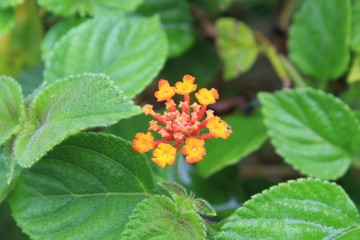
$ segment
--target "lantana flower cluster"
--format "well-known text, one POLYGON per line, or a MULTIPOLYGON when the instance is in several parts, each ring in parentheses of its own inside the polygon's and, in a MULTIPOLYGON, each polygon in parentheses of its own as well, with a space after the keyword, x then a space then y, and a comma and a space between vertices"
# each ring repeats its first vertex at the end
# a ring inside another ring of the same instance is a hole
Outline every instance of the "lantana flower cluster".
POLYGON ((150 121, 147 133, 137 133, 132 143, 133 149, 138 152, 143 153, 153 150, 152 159, 156 164, 163 168, 167 165, 171 165, 175 162, 176 154, 180 151, 186 158, 186 163, 195 163, 201 161, 206 154, 205 141, 212 138, 220 138, 227 139, 232 132, 231 127, 219 117, 214 115, 212 110, 207 109, 209 104, 214 104, 219 97, 217 90, 213 88, 209 90, 205 88, 200 89, 195 95, 198 102, 191 103, 190 94, 196 90, 197 86, 194 82, 195 78, 190 75, 185 75, 182 82, 176 82, 175 86, 171 86, 167 80, 161 79, 158 85, 158 90, 154 94, 158 102, 165 102, 166 109, 162 115, 154 111, 152 105, 146 104, 143 108, 145 115, 150 115, 155 119, 150 121), (175 94, 182 95, 184 99, 177 105, 173 99, 175 94), (154 140, 154 136, 151 132, 157 133, 161 136, 161 140, 154 140), (207 128, 208 132, 204 132, 207 128))

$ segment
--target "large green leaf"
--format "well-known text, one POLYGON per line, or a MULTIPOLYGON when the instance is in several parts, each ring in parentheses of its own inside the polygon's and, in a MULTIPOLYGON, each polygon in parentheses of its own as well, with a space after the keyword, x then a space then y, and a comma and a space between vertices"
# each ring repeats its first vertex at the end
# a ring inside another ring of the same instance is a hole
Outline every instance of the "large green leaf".
POLYGON ((321 0, 315 1, 311 0, 307 0, 295 17, 294 22, 290 29, 290 33, 288 45, 291 59, 301 71, 314 77, 321 81, 325 81, 337 78, 344 73, 348 65, 350 56, 349 52, 351 20, 350 0, 332 0, 334 1, 321 0))
POLYGON ((138 205, 131 216, 121 237, 121 239, 131 239, 135 240, 140 239, 197 239, 195 240, 205 239, 205 231, 202 220, 192 207, 192 202, 185 198, 175 203, 165 196, 155 196, 145 200, 138 205))
POLYGON ((72 74, 87 72, 105 73, 124 91, 127 96, 132 97, 139 93, 151 82, 163 65, 167 56, 167 42, 166 37, 160 26, 159 21, 157 17, 149 18, 138 18, 134 17, 112 18, 103 17, 91 20, 71 30, 55 44, 54 48, 46 60, 45 81, 52 82, 72 74))
POLYGON ((356 140, 360 137, 359 123, 354 114, 341 100, 331 95, 321 91, 308 88, 303 89, 287 90, 273 94, 265 93, 260 93, 259 96, 263 108, 262 109, 270 138, 277 151, 286 161, 305 174, 326 179, 335 179, 340 177, 345 173, 354 157, 356 140))
POLYGON ((219 18, 216 23, 216 28, 218 32, 217 45, 220 55, 223 60, 225 65, 224 74, 224 79, 232 79, 240 74, 248 71, 256 60, 258 53, 258 48, 255 39, 251 30, 247 25, 242 22, 238 22, 232 18, 219 18))
POLYGON ((19 134, 15 142, 14 153, 17 162, 24 167, 29 167, 42 157, 44 154, 67 137, 87 128, 111 125, 123 118, 127 118, 140 112, 140 108, 132 104, 130 100, 117 88, 113 84, 104 74, 81 74, 64 79, 49 86, 38 95, 35 98, 29 108, 30 114, 30 120, 25 124, 24 128, 19 134))
POLYGON ((45 60, 47 56, 54 46, 57 41, 63 36, 71 29, 77 26, 85 21, 84 19, 78 18, 67 18, 60 21, 53 26, 47 31, 42 43, 41 47, 42 53, 42 58, 45 60))
POLYGON ((105 16, 108 14, 119 14, 136 9, 137 6, 142 3, 143 0, 93 0, 91 1, 85 0, 38 0, 39 4, 47 10, 57 14, 65 16, 74 15, 77 13, 81 15, 87 15, 85 14, 94 15, 105 16))
POLYGON ((7 195, 10 189, 10 187, 7 183, 7 173, 4 156, 3 152, 1 150, 0 155, 0 204, 7 195))
POLYGON ((232 135, 227 140, 219 139, 215 139, 207 141, 205 146, 207 150, 207 154, 202 161, 197 164, 199 172, 202 176, 207 177, 228 166, 236 163, 246 156, 259 148, 267 138, 266 129, 262 122, 263 120, 261 115, 258 111, 250 115, 246 115, 239 113, 224 118, 225 121, 232 127, 233 131, 232 135))
POLYGON ((17 82, 13 79, 9 77, 5 76, 0 76, 0 145, 4 143, 9 137, 20 129, 20 124, 24 119, 25 115, 25 111, 22 97, 21 88, 17 82))
POLYGON ((146 0, 142 6, 138 10, 141 14, 148 15, 159 14, 162 26, 167 36, 169 43, 169 57, 173 57, 181 55, 184 52, 193 44, 194 40, 194 35, 192 25, 192 18, 190 14, 190 9, 189 5, 187 1, 169 0, 146 0))
POLYGON ((290 181, 264 191, 262 194, 255 195, 252 199, 247 202, 230 217, 226 221, 222 228, 222 232, 217 237, 217 239, 291 239, 295 240, 332 239, 336 239, 342 235, 347 234, 349 240, 357 240, 359 235, 350 237, 352 231, 360 227, 360 216, 354 204, 348 197, 344 190, 336 184, 313 179, 301 179, 297 181, 290 181))
POLYGON ((351 45, 354 51, 359 52, 360 52, 360 0, 353 0, 352 11, 352 28, 351 41, 351 45))
POLYGON ((90 133, 81 133, 68 139, 51 151, 39 162, 30 169, 24 171, 14 191, 9 200, 14 218, 25 233, 33 239, 118 239, 134 207, 141 201, 152 194, 155 188, 148 163, 144 156, 132 150, 131 145, 120 138, 110 135, 90 133))

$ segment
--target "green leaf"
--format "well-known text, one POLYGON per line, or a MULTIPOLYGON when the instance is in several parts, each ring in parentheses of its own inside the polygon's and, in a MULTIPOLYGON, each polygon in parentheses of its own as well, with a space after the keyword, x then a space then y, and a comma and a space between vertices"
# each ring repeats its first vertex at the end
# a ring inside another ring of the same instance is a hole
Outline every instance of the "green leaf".
POLYGON ((357 227, 352 229, 351 229, 334 238, 334 239, 339 240, 358 240, 360 235, 360 226, 357 227))
POLYGON ((86 72, 90 72, 103 73, 107 75, 124 91, 127 96, 132 97, 141 92, 153 79, 161 69, 165 61, 167 54, 167 44, 166 37, 160 26, 159 21, 157 17, 149 18, 137 18, 133 17, 113 18, 102 17, 88 21, 71 30, 55 44, 54 48, 46 60, 46 67, 44 75, 47 82, 54 82, 61 78, 74 74, 86 72))
POLYGON ((20 124, 24 119, 25 115, 25 111, 22 97, 21 88, 15 80, 10 77, 4 76, 0 76, 0 145, 2 144, 15 133, 21 129, 20 124))
POLYGON ((17 162, 23 167, 29 167, 41 158, 44 154, 62 141, 67 137, 87 128, 102 126, 107 126, 115 123, 121 119, 126 118, 139 113, 141 110, 125 97, 122 92, 118 90, 108 78, 102 74, 83 74, 72 76, 49 86, 39 94, 35 98, 29 108, 31 121, 27 122, 24 128, 19 134, 14 146, 14 154, 17 162))
POLYGON ((288 46, 291 59, 301 71, 314 77, 321 81, 325 81, 337 78, 343 74, 347 68, 350 57, 349 49, 351 24, 350 0, 320 1, 306 0, 302 7, 296 15, 292 27, 291 25, 288 46))
POLYGON ((190 9, 189 5, 187 1, 169 0, 146 0, 143 5, 139 8, 138 12, 146 16, 150 16, 154 14, 159 14, 162 27, 164 30, 167 36, 169 44, 169 57, 175 57, 180 55, 186 51, 193 44, 194 40, 194 35, 192 25, 192 18, 190 14, 190 9))
POLYGON ((158 184, 173 196, 187 196, 187 193, 185 188, 179 184, 171 182, 161 182, 158 184))
POLYGON ((353 0, 352 9, 352 28, 351 41, 351 45, 354 51, 359 52, 360 52, 360 0, 353 0))
POLYGON ((260 147, 267 138, 266 129, 262 122, 262 116, 258 111, 250 115, 245 115, 241 113, 237 113, 228 117, 224 117, 224 119, 232 128, 233 132, 227 140, 221 139, 214 139, 207 141, 205 146, 207 150, 207 153, 203 161, 197 163, 199 172, 202 176, 207 177, 219 171, 227 166, 234 164, 260 147))
POLYGON ((354 157, 356 139, 360 137, 359 123, 354 114, 341 100, 331 95, 321 91, 308 88, 303 89, 287 90, 273 94, 265 93, 261 93, 258 95, 262 105, 262 109, 270 138, 277 151, 284 159, 287 162, 303 173, 308 175, 326 179, 335 179, 341 177, 345 173, 354 157))
POLYGON ((216 21, 216 28, 218 32, 218 37, 216 42, 219 50, 220 55, 223 60, 225 65, 224 74, 224 78, 228 80, 248 71, 256 60, 258 53, 258 49, 256 41, 251 29, 243 22, 238 22, 232 18, 221 18, 216 21))
POLYGON ((118 239, 132 211, 140 201, 153 194, 155 188, 148 163, 144 156, 134 151, 129 143, 117 137, 110 135, 90 133, 81 133, 68 139, 51 151, 39 162, 30 169, 24 171, 14 191, 9 200, 14 218, 23 231, 33 239, 118 239))
POLYGON ((191 206, 191 202, 187 200, 181 202, 177 202, 178 206, 167 197, 161 196, 154 196, 147 199, 140 203, 134 210, 129 221, 126 225, 125 229, 121 238, 125 240, 132 239, 136 240, 139 239, 178 239, 181 235, 181 239, 205 239, 205 229, 202 221, 199 215, 197 215, 191 206))
POLYGON ((10 185, 7 184, 7 173, 4 156, 3 151, 1 151, 0 154, 0 204, 6 197, 10 190, 10 185))
POLYGON ((306 239, 337 239, 336 237, 351 231, 359 227, 360 221, 360 216, 355 206, 342 188, 335 184, 314 179, 301 179, 297 181, 292 180, 287 183, 283 183, 255 196, 248 201, 231 216, 226 221, 222 228, 222 232, 217 237, 217 239, 306 239))
POLYGON ((23 2, 23 0, 1 0, 0 3, 0 8, 5 8, 14 6, 19 4, 23 2))
POLYGON ((10 8, 5 9, 1 9, 0 7, 0 36, 1 36, 5 33, 9 31, 9 30, 13 25, 15 21, 15 14, 14 10, 10 8))
POLYGON ((89 1, 57 0, 38 0, 38 2, 41 6, 47 10, 59 15, 67 16, 74 15, 78 13, 83 16, 87 15, 87 14, 91 15, 106 16, 109 14, 120 14, 126 12, 131 11, 137 8, 137 6, 141 4, 143 0, 95 0, 89 1))
POLYGON ((42 58, 45 60, 51 51, 57 41, 63 36, 71 29, 77 26, 85 21, 84 19, 78 18, 67 18, 60 21, 53 26, 47 31, 42 43, 41 47, 42 53, 42 58))
POLYGON ((349 84, 353 84, 360 81, 360 54, 359 52, 354 58, 349 72, 347 77, 347 81, 349 84))
POLYGON ((205 200, 200 198, 197 198, 193 200, 193 206, 196 211, 202 216, 210 217, 214 217, 217 215, 215 211, 209 203, 205 200))

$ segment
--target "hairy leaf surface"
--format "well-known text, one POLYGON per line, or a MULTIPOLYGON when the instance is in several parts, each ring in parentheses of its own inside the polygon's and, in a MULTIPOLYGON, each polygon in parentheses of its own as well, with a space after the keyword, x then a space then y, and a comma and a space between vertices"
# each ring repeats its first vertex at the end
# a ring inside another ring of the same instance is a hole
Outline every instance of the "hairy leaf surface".
POLYGON ((167 197, 161 196, 155 196, 145 200, 138 205, 130 217, 122 236, 121 239, 134 239, 132 240, 142 239, 205 239, 205 231, 202 220, 198 214, 194 210, 191 206, 191 202, 186 199, 183 201, 176 204, 167 197))
POLYGON ((341 100, 331 95, 321 91, 308 88, 303 89, 287 90, 273 94, 265 93, 258 94, 262 105, 262 109, 270 138, 277 151, 285 160, 303 173, 308 175, 326 179, 335 179, 340 177, 345 173, 354 157, 356 146, 355 145, 360 136, 359 123, 354 114, 341 100))
MULTIPOLYGON (((225 221, 221 232, 216 239, 299 239, 345 239, 343 238, 337 238, 344 234, 349 234, 359 228, 360 224, 360 216, 355 206, 342 188, 335 184, 314 179, 301 179, 297 181, 292 180, 286 183, 281 184, 254 196, 225 221)), ((348 240, 356 239, 353 234, 348 240)))
POLYGON ((152 194, 155 189, 149 165, 143 155, 133 151, 130 144, 120 138, 110 135, 90 133, 81 133, 68 139, 51 151, 39 162, 30 169, 24 171, 10 199, 10 203, 14 217, 20 227, 33 239, 118 239, 133 209, 141 201, 152 194))
POLYGON ((0 145, 4 143, 10 136, 20 129, 20 122, 24 120, 25 115, 25 111, 23 101, 20 85, 16 81, 10 77, 4 76, 0 76, 0 145))
POLYGON ((35 98, 30 107, 30 120, 19 134, 15 142, 14 153, 16 159, 19 164, 24 167, 29 167, 42 157, 44 154, 67 137, 87 128, 111 125, 123 118, 126 118, 139 113, 140 109, 131 102, 104 74, 81 74, 64 79, 49 86, 38 95, 35 98))
POLYGON ((44 75, 47 82, 54 82, 70 75, 86 72, 103 73, 109 76, 125 93, 129 97, 133 97, 140 92, 151 82, 163 65, 166 59, 168 46, 165 34, 161 28, 157 17, 148 18, 126 17, 119 18, 113 17, 102 17, 88 21, 71 30, 55 44, 54 48, 46 60, 46 66, 44 75))

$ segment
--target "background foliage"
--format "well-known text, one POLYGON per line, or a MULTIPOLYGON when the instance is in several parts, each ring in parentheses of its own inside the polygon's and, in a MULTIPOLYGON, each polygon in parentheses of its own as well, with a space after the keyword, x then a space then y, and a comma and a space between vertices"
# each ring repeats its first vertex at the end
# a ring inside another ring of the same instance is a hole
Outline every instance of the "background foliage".
POLYGON ((360 235, 360 103, 360 0, 137 0, 76 1, 44 0, 0 0, 0 239, 130 239, 165 238, 208 239, 359 239, 360 235), (139 106, 149 103, 158 107, 153 94, 160 78, 168 79, 172 84, 180 80, 185 73, 195 76, 198 87, 215 87, 220 92, 220 101, 209 107, 232 126, 233 132, 227 141, 212 139, 206 143, 207 154, 201 162, 190 166, 180 157, 176 166, 159 169, 151 160, 151 155, 134 152, 130 143, 136 133, 147 130, 149 118, 143 115, 139 106))

